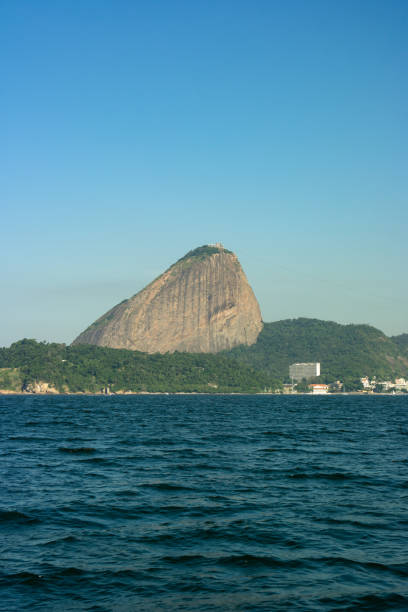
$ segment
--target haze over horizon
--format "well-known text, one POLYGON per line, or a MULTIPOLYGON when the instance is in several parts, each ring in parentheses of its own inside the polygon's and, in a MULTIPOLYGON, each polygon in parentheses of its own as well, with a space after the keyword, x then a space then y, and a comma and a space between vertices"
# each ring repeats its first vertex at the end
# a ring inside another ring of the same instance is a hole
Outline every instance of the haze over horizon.
POLYGON ((407 49, 408 4, 402 0, 330 2, 319 0, 285 2, 147 3, 129 1, 33 2, 5 0, 0 7, 0 47, 2 60, 1 133, 2 258, 3 262, 0 347, 25 337, 68 343, 85 327, 120 301, 136 293, 188 251, 203 244, 219 242, 237 254, 267 322, 304 316, 346 323, 369 323, 390 335, 408 332, 406 267, 408 206, 407 147, 407 49))

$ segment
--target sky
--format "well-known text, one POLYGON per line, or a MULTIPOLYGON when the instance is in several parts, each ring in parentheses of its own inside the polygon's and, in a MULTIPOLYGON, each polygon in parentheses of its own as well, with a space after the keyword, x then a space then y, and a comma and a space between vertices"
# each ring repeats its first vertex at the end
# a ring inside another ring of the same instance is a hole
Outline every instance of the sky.
POLYGON ((407 0, 216 0, 143 2, 135 0, 2 0, 0 7, 0 149, 1 256, 0 347, 25 337, 68 343, 110 307, 137 292, 188 251, 203 244, 221 242, 236 253, 259 302, 264 322, 303 316, 348 323, 369 323, 390 335, 408 332, 407 308, 408 136, 407 122, 408 8, 407 0))

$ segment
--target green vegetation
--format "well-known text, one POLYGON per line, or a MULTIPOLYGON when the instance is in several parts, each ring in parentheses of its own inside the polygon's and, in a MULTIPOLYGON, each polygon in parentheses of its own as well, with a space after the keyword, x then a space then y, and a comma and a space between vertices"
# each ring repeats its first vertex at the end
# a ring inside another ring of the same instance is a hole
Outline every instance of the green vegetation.
POLYGON ((232 254, 232 251, 220 247, 209 245, 204 245, 202 246, 190 251, 184 256, 177 261, 171 268, 175 274, 176 273, 181 270, 185 271, 192 267, 196 262, 203 261, 210 256, 214 254, 223 252, 225 253, 232 254))
POLYGON ((0 389, 11 391, 20 391, 23 383, 22 379, 21 374, 18 368, 0 368, 0 389))
POLYGON ((400 335, 391 337, 391 340, 398 346, 400 350, 404 355, 408 357, 408 333, 405 333, 400 335))
POLYGON ((148 354, 140 352, 86 345, 67 346, 54 343, 39 343, 34 340, 25 339, 0 350, 0 368, 14 368, 20 378, 20 387, 26 388, 29 384, 40 381, 48 382, 62 392, 98 392, 107 387, 112 391, 185 392, 204 392, 209 393, 232 392, 258 392, 276 385, 269 376, 221 355, 177 353, 171 354, 148 354))
POLYGON ((190 251, 184 256, 177 261, 175 265, 179 264, 179 263, 192 258, 199 260, 202 260, 211 255, 217 253, 224 252, 232 255, 232 251, 222 248, 216 246, 208 245, 204 245, 202 246, 190 251))
POLYGON ((296 384, 296 391, 300 393, 310 393, 311 391, 309 387, 309 381, 305 380, 307 379, 302 379, 302 381, 301 381, 296 384))
MULTIPOLYGON (((288 373, 289 365, 296 362, 319 361, 321 365, 321 376, 306 382, 323 382, 332 385, 338 380, 343 381, 346 391, 361 390, 360 377, 367 375, 381 381, 401 376, 408 377, 408 333, 388 339, 381 331, 367 325, 345 325, 313 319, 301 318, 265 324, 256 344, 249 346, 240 346, 216 355, 206 354, 172 353, 164 355, 86 345, 65 345, 25 339, 0 350, 0 389, 18 390, 38 381, 47 382, 61 391, 82 392, 98 392, 107 387, 112 391, 153 392, 254 392, 279 389, 283 382, 289 382, 288 373)), ((305 382, 298 384, 298 390, 308 390, 305 382)))
POLYGON ((288 375, 289 365, 296 362, 321 362, 320 382, 330 383, 341 379, 350 389, 355 387, 359 378, 366 375, 376 377, 383 380, 408 375, 408 351, 404 354, 399 345, 378 330, 368 325, 341 325, 337 323, 314 319, 300 318, 280 321, 272 323, 266 323, 256 343, 251 346, 240 346, 224 353, 244 364, 265 372, 276 379, 289 382, 288 375))

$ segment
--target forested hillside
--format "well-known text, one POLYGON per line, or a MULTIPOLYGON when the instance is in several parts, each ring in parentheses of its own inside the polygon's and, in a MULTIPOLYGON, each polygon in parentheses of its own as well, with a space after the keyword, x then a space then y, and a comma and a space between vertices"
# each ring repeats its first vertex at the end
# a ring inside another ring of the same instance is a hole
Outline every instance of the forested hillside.
POLYGON ((399 348, 399 349, 404 355, 408 357, 408 333, 404 333, 396 336, 392 336, 391 339, 399 348))
POLYGON ((216 354, 195 353, 149 354, 140 352, 87 345, 70 345, 40 342, 25 339, 0 350, 0 388, 20 390, 37 381, 46 381, 60 391, 82 392, 98 392, 107 387, 112 391, 189 392, 254 392, 278 388, 288 377, 288 366, 294 362, 317 361, 321 363, 321 382, 341 380, 350 388, 354 388, 360 377, 365 375, 384 380, 401 376, 408 377, 408 333, 388 339, 381 331, 367 325, 342 325, 332 322, 302 318, 265 324, 254 346, 238 346, 232 350, 216 354))
POLYGON ((398 342, 385 336, 381 331, 368 325, 342 325, 337 323, 314 319, 300 318, 280 321, 272 323, 265 323, 256 343, 251 346, 240 346, 229 351, 228 355, 251 367, 262 370, 279 379, 287 379, 289 365, 296 362, 317 361, 321 363, 321 380, 327 382, 359 378, 365 375, 378 377, 382 379, 408 375, 408 355, 405 349, 408 345, 408 335, 399 336, 398 342))
POLYGON ((45 381, 56 387, 59 391, 84 392, 97 392, 108 386, 111 391, 190 392, 258 392, 274 384, 269 375, 255 371, 251 368, 222 355, 180 353, 151 355, 139 352, 86 345, 67 346, 54 343, 41 343, 25 339, 0 350, 0 388, 7 388, 17 390, 28 387, 32 382, 45 381))

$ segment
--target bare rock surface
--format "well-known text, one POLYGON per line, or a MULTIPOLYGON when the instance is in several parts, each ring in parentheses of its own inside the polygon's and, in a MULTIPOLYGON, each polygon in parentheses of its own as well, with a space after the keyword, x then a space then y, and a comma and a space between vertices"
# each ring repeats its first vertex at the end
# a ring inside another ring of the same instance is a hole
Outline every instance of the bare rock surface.
POLYGON ((24 387, 24 392, 28 393, 39 394, 57 394, 58 390, 51 384, 47 382, 43 381, 36 381, 31 383, 30 383, 24 387))
POLYGON ((124 348, 152 353, 157 352, 163 353, 176 351, 213 353, 242 344, 250 345, 255 343, 263 326, 259 306, 236 255, 220 246, 207 245, 191 251, 168 269, 159 277, 134 296, 111 309, 77 337, 73 344, 93 344, 115 348, 124 348))

